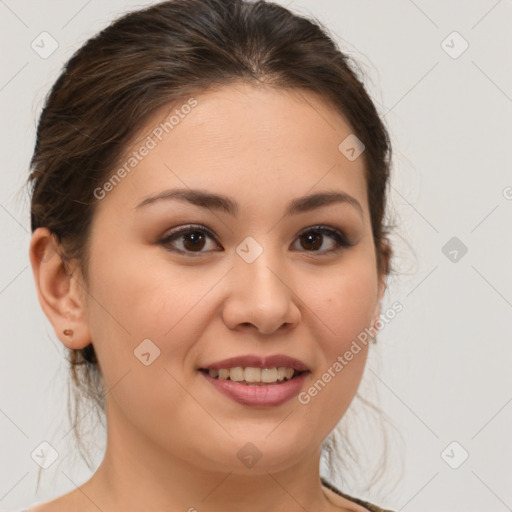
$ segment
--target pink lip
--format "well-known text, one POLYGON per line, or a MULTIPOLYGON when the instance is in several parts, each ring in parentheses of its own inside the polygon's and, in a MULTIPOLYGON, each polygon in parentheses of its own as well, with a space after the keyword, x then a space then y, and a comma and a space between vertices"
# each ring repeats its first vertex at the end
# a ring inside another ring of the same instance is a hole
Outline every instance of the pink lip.
POLYGON ((293 368, 298 371, 310 371, 306 364, 299 360, 283 354, 278 354, 270 356, 246 355, 234 357, 213 363, 207 366, 203 367, 203 369, 219 369, 223 368, 227 369, 237 367, 248 367, 263 368, 286 367, 293 368))
MULTIPOLYGON (((309 372, 298 375, 290 380, 277 384, 251 385, 243 384, 233 381, 213 378, 208 373, 200 372, 216 389, 233 400, 244 405, 260 407, 266 407, 277 406, 287 401, 297 395, 300 391, 309 372)), ((226 366, 220 366, 220 368, 226 368, 226 366)), ((290 366, 284 364, 281 366, 290 366)), ((250 365, 245 366, 254 366, 254 364, 250 365)))

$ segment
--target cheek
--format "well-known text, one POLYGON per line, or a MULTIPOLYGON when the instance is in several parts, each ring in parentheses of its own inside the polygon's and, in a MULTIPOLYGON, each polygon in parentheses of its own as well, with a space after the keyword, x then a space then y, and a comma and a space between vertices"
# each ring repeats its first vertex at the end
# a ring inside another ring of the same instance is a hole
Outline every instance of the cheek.
POLYGON ((164 270, 162 266, 146 263, 136 259, 107 257, 91 260, 90 271, 91 280, 88 308, 88 322, 98 359, 102 368, 106 390, 112 389, 111 402, 128 417, 142 428, 148 428, 148 424, 158 425, 164 410, 171 412, 174 419, 195 411, 182 384, 184 362, 193 342, 199 338, 205 326, 199 326, 190 313, 194 311, 200 297, 206 294, 212 285, 205 279, 193 279, 190 273, 174 270, 168 264, 164 270))
MULTIPOLYGON (((314 339, 319 358, 316 378, 322 381, 316 386, 317 392, 313 390, 315 406, 333 416, 340 416, 349 405, 359 386, 366 362, 370 337, 368 333, 378 300, 378 280, 376 271, 371 258, 365 263, 364 259, 356 257, 351 265, 347 260, 345 266, 341 265, 338 272, 329 272, 329 276, 316 281, 315 294, 309 294, 306 302, 313 312, 309 317, 312 323, 309 328, 314 339)), ((309 285, 311 291, 313 283, 304 283, 303 297, 309 285)))
MULTIPOLYGON (((331 271, 322 278, 320 282, 316 282, 314 296, 310 292, 306 296, 308 285, 303 288, 303 295, 310 298, 306 301, 313 311, 321 333, 321 340, 327 353, 337 352, 350 345, 353 340, 366 329, 370 327, 378 299, 378 279, 376 271, 371 259, 366 265, 362 259, 354 258, 354 264, 341 265, 338 271, 331 271)), ((313 289, 313 283, 309 283, 309 290, 313 289)))
POLYGON ((88 320, 92 338, 100 361, 105 361, 106 372, 112 364, 118 373, 110 378, 119 377, 119 368, 137 368, 140 362, 133 354, 146 346, 160 358, 154 361, 171 369, 183 367, 186 357, 194 341, 201 338, 205 328, 204 322, 210 318, 202 312, 213 286, 226 271, 218 268, 201 277, 197 267, 180 267, 161 258, 156 258, 131 248, 123 255, 97 251, 90 264, 90 289, 88 307, 88 320), (147 342, 141 345, 148 338, 156 347, 147 342))

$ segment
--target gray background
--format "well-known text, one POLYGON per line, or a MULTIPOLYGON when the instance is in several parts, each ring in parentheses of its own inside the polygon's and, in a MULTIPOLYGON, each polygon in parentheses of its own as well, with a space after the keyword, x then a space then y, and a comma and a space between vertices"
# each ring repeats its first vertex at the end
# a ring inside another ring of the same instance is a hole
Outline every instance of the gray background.
MULTIPOLYGON (((358 0, 290 0, 278 2, 299 13, 315 16, 326 24, 345 50, 360 62, 370 90, 391 131, 395 152, 390 210, 399 226, 393 237, 398 275, 392 278, 384 309, 397 300, 405 309, 384 329, 373 347, 361 389, 376 387, 381 404, 403 437, 402 445, 392 445, 392 458, 403 458, 403 470, 394 462, 387 471, 388 487, 377 487, 371 492, 356 488, 363 476, 354 471, 354 486, 345 490, 401 511, 503 511, 512 509, 512 409, 510 315, 512 306, 511 269, 511 231, 512 187, 510 143, 512 136, 512 5, 510 1, 358 0), (470 46, 459 56, 464 41, 450 34, 456 30, 470 46), (455 236, 455 245, 442 249, 455 236), (461 465, 463 450, 470 455, 461 465)), ((24 1, 0 0, 1 76, 0 80, 2 179, 0 214, 2 237, 2 264, 0 270, 0 296, 2 344, 0 414, 1 443, 0 510, 8 510, 65 493, 89 478, 91 471, 75 456, 66 418, 67 378, 62 349, 38 303, 28 258, 29 230, 28 199, 23 187, 34 142, 35 125, 45 95, 71 53, 118 14, 151 2, 113 1, 24 1), (30 454, 45 439, 59 451, 59 463, 43 471, 40 493, 36 494, 37 466, 30 454), (44 60, 30 46, 43 30, 49 32, 59 45, 54 53, 44 60)), ((96 465, 102 460, 102 431, 95 433, 96 465)), ((370 429, 365 438, 369 447, 375 436, 370 429)))

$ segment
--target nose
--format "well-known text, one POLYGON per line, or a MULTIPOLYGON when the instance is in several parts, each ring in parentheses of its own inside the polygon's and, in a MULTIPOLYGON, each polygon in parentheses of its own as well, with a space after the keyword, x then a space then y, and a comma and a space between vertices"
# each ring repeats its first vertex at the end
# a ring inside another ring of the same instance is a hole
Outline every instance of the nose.
POLYGON ((298 305, 299 299, 293 291, 293 283, 285 270, 283 262, 270 254, 270 250, 266 250, 254 261, 249 263, 237 255, 235 259, 234 267, 229 274, 229 287, 228 296, 224 304, 223 313, 223 318, 226 325, 232 330, 254 329, 263 334, 271 334, 280 329, 290 329, 299 324, 301 313, 298 305))

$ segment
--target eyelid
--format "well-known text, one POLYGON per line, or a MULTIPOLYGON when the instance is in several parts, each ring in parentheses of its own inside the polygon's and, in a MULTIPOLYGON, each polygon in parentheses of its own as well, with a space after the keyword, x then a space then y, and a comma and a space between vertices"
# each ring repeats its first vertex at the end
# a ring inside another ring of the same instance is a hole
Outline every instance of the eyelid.
POLYGON ((186 233, 194 230, 203 231, 208 234, 211 238, 216 239, 215 235, 211 229, 204 225, 200 224, 186 224, 178 227, 163 238, 168 238, 171 236, 177 235, 182 233, 186 233))
POLYGON ((332 237, 337 238, 339 243, 347 247, 355 245, 355 243, 351 242, 349 238, 343 230, 324 224, 318 224, 320 225, 315 225, 305 228, 297 234, 297 237, 309 232, 312 231, 322 234, 326 234, 332 237))
POLYGON ((327 225, 322 224, 322 225, 309 226, 301 231, 296 235, 295 240, 292 245, 296 243, 300 237, 310 232, 322 235, 326 235, 335 242, 335 247, 328 249, 312 251, 304 249, 299 249, 296 251, 303 253, 306 257, 320 258, 335 255, 356 245, 356 242, 351 241, 344 230, 327 225))
MULTIPOLYGON (((219 245, 217 239, 212 230, 207 227, 203 225, 197 224, 188 224, 179 227, 169 233, 161 238, 158 243, 165 246, 165 245, 170 244, 172 238, 179 238, 181 234, 185 234, 195 231, 193 230, 201 231, 205 233, 219 245)), ((191 251, 184 251, 180 249, 174 248, 169 250, 176 252, 180 254, 185 254, 194 257, 199 256, 206 253, 212 251, 201 251, 197 252, 191 251)))
MULTIPOLYGON (((309 232, 313 232, 328 236, 335 240, 338 245, 334 248, 320 251, 310 251, 304 250, 305 253, 310 253, 313 255, 319 255, 330 254, 354 246, 355 242, 350 241, 344 230, 325 224, 319 224, 306 227, 295 236, 294 240, 296 240, 301 236, 309 232)), ((198 224, 188 224, 179 227, 163 237, 157 242, 163 245, 167 245, 175 238, 179 238, 180 235, 189 233, 195 230, 205 232, 216 244, 220 245, 212 230, 204 225, 198 224)), ((189 256, 196 257, 213 251, 184 251, 175 247, 168 250, 189 256)))

